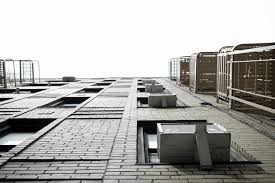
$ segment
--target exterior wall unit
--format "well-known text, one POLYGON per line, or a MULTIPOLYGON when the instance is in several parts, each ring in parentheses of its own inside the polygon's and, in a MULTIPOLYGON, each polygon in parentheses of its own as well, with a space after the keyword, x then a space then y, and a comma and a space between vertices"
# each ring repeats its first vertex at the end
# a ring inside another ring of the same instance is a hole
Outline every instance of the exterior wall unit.
POLYGON ((177 79, 177 84, 182 84, 186 86, 189 86, 189 74, 190 76, 189 68, 190 56, 183 56, 178 58, 179 62, 178 60, 179 67, 178 65, 179 70, 178 68, 177 79))
POLYGON ((216 81, 217 61, 217 52, 199 52, 201 53, 196 53, 192 55, 191 55, 189 67, 190 67, 190 84, 189 86, 191 91, 196 92, 194 93, 201 92, 205 93, 210 92, 216 92, 216 81))
POLYGON ((228 102, 229 100, 228 96, 229 94, 228 85, 229 87, 230 73, 230 69, 227 63, 229 57, 225 53, 232 51, 234 47, 232 46, 225 46, 219 50, 219 52, 217 56, 217 96, 217 101, 218 103, 220 98, 221 99, 228 102))
POLYGON ((259 109, 275 114, 275 48, 275 43, 265 44, 241 45, 236 46, 233 51, 228 53, 230 59, 229 63, 231 70, 229 87, 229 95, 231 108, 235 109, 250 110, 260 112, 256 109, 259 109), (245 47, 250 47, 250 49, 241 49, 245 47))
POLYGON ((40 72, 39 63, 38 61, 28 60, 15 60, 7 59, 5 60, 1 60, 0 65, 0 87, 6 88, 6 87, 10 86, 15 87, 19 86, 23 84, 32 83, 34 83, 36 79, 40 80, 40 72))
POLYGON ((171 58, 169 61, 169 79, 172 80, 176 81, 177 77, 177 75, 179 68, 178 62, 178 58, 171 58))
POLYGON ((0 60, 0 88, 6 88, 7 86, 6 85, 6 81, 5 68, 5 64, 4 60, 0 60))

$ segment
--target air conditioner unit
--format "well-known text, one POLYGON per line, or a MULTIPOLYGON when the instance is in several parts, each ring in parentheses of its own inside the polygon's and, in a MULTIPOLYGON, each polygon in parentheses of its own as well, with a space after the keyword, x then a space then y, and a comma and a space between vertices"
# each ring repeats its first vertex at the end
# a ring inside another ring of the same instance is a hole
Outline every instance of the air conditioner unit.
POLYGON ((63 78, 62 76, 62 81, 65 82, 73 82, 77 79, 75 77, 71 76, 64 76, 63 78))
MULTIPOLYGON (((160 162, 167 163, 189 163, 200 162, 200 154, 198 150, 198 145, 197 141, 198 139, 196 129, 196 124, 169 123, 157 123, 158 154, 160 162)), ((211 157, 210 160, 212 162, 230 162, 230 152, 231 136, 229 132, 219 124, 211 124, 206 123, 206 137, 208 141, 209 149, 211 157)), ((203 155, 204 153, 204 147, 199 147, 203 155)), ((206 148, 205 153, 208 153, 206 148)), ((205 144, 201 145, 204 146, 205 144)))
POLYGON ((142 80, 142 83, 143 85, 148 84, 156 84, 156 80, 152 79, 144 79, 146 80, 142 80))
POLYGON ((145 84, 145 92, 152 93, 159 93, 163 92, 163 85, 159 84, 145 84))
POLYGON ((176 103, 177 99, 176 94, 172 93, 150 93, 148 99, 149 108, 150 107, 176 107, 176 103))

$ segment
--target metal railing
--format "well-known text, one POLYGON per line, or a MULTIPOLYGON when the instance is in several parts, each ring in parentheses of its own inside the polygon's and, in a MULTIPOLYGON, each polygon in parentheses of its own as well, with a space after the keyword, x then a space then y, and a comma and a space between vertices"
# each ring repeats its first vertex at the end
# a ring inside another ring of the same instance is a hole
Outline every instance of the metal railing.
POLYGON ((2 88, 13 87, 17 87, 26 84, 34 83, 38 81, 39 83, 40 79, 40 68, 39 61, 33 60, 22 60, 4 59, 0 59, 0 87, 2 88))

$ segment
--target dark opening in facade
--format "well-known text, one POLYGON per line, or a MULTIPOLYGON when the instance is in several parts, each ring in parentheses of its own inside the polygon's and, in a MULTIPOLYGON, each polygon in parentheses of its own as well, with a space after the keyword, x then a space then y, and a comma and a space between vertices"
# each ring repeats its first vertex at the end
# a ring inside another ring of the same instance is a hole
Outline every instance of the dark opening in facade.
MULTIPOLYGON (((163 120, 149 120, 145 121, 138 121, 137 136, 138 136, 137 151, 137 162, 140 164, 199 164, 198 158, 190 159, 190 157, 194 157, 198 156, 196 145, 194 149, 185 153, 180 153, 176 150, 179 148, 184 149, 188 149, 194 142, 194 137, 190 138, 191 132, 189 131, 195 130, 189 127, 198 123, 205 123, 209 125, 208 132, 208 139, 211 157, 214 164, 225 163, 250 163, 255 164, 260 162, 258 161, 237 144, 229 141, 229 146, 228 152, 230 152, 230 158, 227 160, 223 160, 225 151, 220 146, 224 146, 223 141, 210 134, 216 134, 219 129, 215 129, 212 123, 206 123, 206 120, 175 120, 171 121, 163 120), (162 138, 158 132, 158 129, 161 123, 164 126, 171 126, 172 128, 168 127, 162 138), (180 145, 183 142, 190 145, 184 146, 176 146, 174 142, 171 145, 169 142, 169 138, 173 138, 178 139, 180 145), (168 159, 173 160, 170 163, 159 160, 164 157, 160 155, 163 152, 169 154, 170 152, 168 159), (178 132, 173 131, 181 131, 180 126, 184 124, 187 126, 186 133, 187 135, 185 136, 178 132), (174 161, 177 157, 181 157, 183 162, 178 161, 174 161), (166 142, 161 142, 160 138, 166 142), (164 148, 162 151, 159 149, 164 148)), ((226 134, 221 133, 221 138, 226 137, 226 134)))
POLYGON ((81 90, 76 93, 96 93, 100 92, 103 88, 85 88, 81 90))
POLYGON ((23 142, 24 141, 36 132, 38 131, 53 121, 55 120, 53 119, 10 119, 0 124, 0 154, 8 151, 17 145, 23 142))
POLYGON ((143 87, 138 87, 137 90, 137 92, 145 92, 145 88, 143 87))
POLYGON ((102 82, 115 82, 117 80, 108 79, 106 79, 102 82))
POLYGON ((145 107, 149 107, 148 101, 148 97, 137 97, 137 107, 141 107, 139 108, 145 107))
POLYGON ((18 89, 20 90, 16 89, 0 89, 0 93, 5 94, 9 93, 10 94, 26 94, 39 92, 44 90, 46 89, 18 89))
POLYGON ((68 83, 59 83, 53 82, 49 82, 47 83, 34 83, 23 85, 26 86, 62 86, 68 83))
POLYGON ((108 86, 112 84, 113 83, 105 82, 99 82, 93 85, 91 86, 108 86))
POLYGON ((46 105, 46 107, 78 107, 76 106, 80 104, 89 98, 87 97, 64 97, 62 98, 61 98, 53 102, 50 102, 52 103, 46 105))
POLYGON ((13 99, 11 98, 0 98, 0 102, 7 100, 13 99))

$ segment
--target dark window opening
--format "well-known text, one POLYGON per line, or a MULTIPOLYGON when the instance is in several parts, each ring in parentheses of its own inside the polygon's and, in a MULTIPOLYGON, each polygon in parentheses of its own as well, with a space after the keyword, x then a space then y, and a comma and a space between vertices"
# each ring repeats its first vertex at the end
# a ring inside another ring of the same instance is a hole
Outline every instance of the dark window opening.
POLYGON ((207 102, 202 102, 201 105, 204 106, 212 106, 212 104, 207 102))
POLYGON ((144 84, 141 82, 136 83, 141 86, 142 85, 144 84))
POLYGON ((148 102, 148 97, 138 97, 137 100, 137 107, 149 107, 148 102))
POLYGON ((8 152, 11 149, 24 141, 36 132, 38 131, 56 119, 10 119, 0 124, 0 153, 8 152))
POLYGON ((102 82, 115 82, 117 80, 107 79, 102 82))
POLYGON ((47 83, 34 83, 23 85, 26 86, 61 86, 66 84, 68 83, 59 83, 53 82, 49 82, 47 83))
POLYGON ((103 88, 85 88, 81 90, 76 93, 96 93, 100 92, 103 88))
POLYGON ((93 85, 91 86, 108 86, 112 84, 113 83, 105 82, 99 82, 93 85))
POLYGON ((48 107, 78 107, 76 106, 80 104, 89 98, 87 97, 64 97, 62 98, 61 98, 51 103, 46 105, 48 107))
POLYGON ((44 90, 46 89, 18 89, 20 90, 12 89, 0 89, 0 93, 4 94, 8 93, 17 94, 26 94, 39 92, 44 90))
MULTIPOLYGON (((138 136, 137 149, 137 162, 140 164, 170 164, 161 162, 160 163, 158 151, 160 147, 159 146, 157 130, 157 124, 159 123, 166 124, 170 123, 177 124, 194 124, 204 122, 205 124, 206 120, 177 120, 169 121, 159 120, 157 121, 153 120, 150 120, 146 121, 138 121, 137 136, 138 136)), ((231 141, 230 150, 230 161, 224 162, 212 162, 215 164, 224 163, 228 163, 228 164, 232 163, 259 164, 260 162, 261 161, 256 161, 256 159, 248 153, 242 148, 237 144, 231 141)), ((199 164, 199 162, 189 162, 191 163, 186 163, 189 164, 199 164)), ((182 163, 169 163, 172 164, 184 164, 182 163)), ((171 149, 172 147, 169 146, 171 149)))
POLYGON ((139 88, 138 86, 137 91, 138 92, 145 92, 145 88, 139 88))
POLYGON ((0 98, 0 102, 11 99, 13 98, 0 98))

